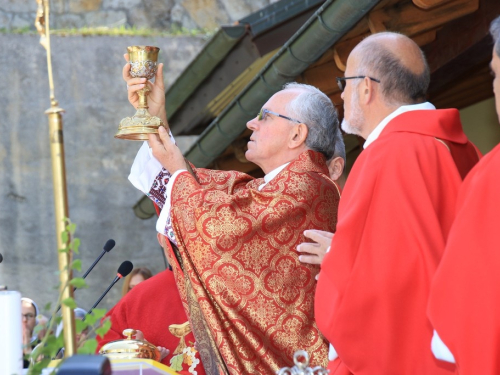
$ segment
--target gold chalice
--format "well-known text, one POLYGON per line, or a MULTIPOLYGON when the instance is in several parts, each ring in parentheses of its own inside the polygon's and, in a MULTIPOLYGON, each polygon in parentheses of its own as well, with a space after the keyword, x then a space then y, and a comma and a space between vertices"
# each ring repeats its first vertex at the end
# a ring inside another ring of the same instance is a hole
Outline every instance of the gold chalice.
MULTIPOLYGON (((151 91, 147 85, 137 92, 139 96, 139 104, 136 112, 134 116, 124 118, 120 123, 118 131, 114 137, 117 138, 131 140, 148 140, 148 134, 157 134, 159 125, 165 125, 159 118, 150 114, 148 110, 147 97, 150 91, 151 91)), ((129 56, 130 74, 134 77, 141 77, 149 80, 155 77, 157 69, 157 63, 159 48, 150 46, 131 46, 127 48, 129 56)))

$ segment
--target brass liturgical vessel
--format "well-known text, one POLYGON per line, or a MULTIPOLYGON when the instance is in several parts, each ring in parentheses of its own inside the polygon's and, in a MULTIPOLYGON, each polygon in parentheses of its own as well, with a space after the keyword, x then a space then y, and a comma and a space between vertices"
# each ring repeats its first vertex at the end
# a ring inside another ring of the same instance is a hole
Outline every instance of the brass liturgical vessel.
MULTIPOLYGON (((148 134, 158 134, 158 127, 164 124, 159 118, 150 114, 148 110, 147 97, 150 91, 147 85, 137 92, 139 96, 139 104, 136 112, 134 116, 125 118, 121 121, 117 132, 115 138, 131 140, 148 140, 148 134)), ((155 77, 157 70, 157 64, 159 48, 150 46, 131 46, 127 48, 129 57, 130 71, 131 76, 135 78, 140 77, 150 80, 155 77)))
MULTIPOLYGON (((50 40, 49 17, 49 0, 37 0, 38 7, 35 22, 35 26, 40 36, 40 42, 47 52, 47 61, 51 107, 44 112, 48 115, 49 123, 49 134, 52 165, 56 227, 56 233, 58 249, 69 248, 69 238, 64 242, 61 235, 66 226, 66 218, 69 217, 68 210, 67 192, 65 168, 65 155, 64 151, 62 114, 64 110, 58 106, 58 102, 55 98, 52 70, 50 40)), ((62 305, 62 314, 65 355, 66 358, 76 354, 76 332, 73 309, 66 305, 62 305)), ((73 297, 73 288, 68 285, 72 277, 72 272, 69 266, 71 262, 71 253, 58 251, 58 258, 59 274, 61 285, 62 300, 73 297)))

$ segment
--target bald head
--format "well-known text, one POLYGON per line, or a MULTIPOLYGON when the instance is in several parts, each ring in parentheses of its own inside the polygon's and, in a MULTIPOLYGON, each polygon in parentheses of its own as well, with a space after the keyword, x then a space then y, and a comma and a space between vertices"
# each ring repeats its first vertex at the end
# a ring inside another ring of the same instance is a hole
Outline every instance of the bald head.
POLYGON ((416 43, 411 39, 401 34, 389 32, 384 32, 369 36, 356 46, 351 54, 356 63, 356 74, 367 75, 379 79, 384 99, 388 104, 397 105, 413 104, 423 102, 425 99, 430 79, 429 69, 424 55, 416 43))

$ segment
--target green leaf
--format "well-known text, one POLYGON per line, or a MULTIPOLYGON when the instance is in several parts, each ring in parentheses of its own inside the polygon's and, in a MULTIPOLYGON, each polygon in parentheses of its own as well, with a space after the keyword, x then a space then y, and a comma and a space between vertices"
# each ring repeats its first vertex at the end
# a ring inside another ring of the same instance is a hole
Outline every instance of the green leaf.
POLYGON ((72 223, 71 223, 66 226, 67 231, 68 231, 72 234, 74 234, 76 230, 76 224, 72 223))
POLYGON ((33 330, 33 334, 39 335, 37 334, 44 329, 45 329, 45 325, 41 325, 39 324, 35 326, 33 330))
POLYGON ((66 244, 68 242, 69 238, 69 233, 67 231, 63 231, 61 234, 61 238, 63 243, 66 244))
POLYGON ((173 356, 170 361, 170 363, 172 370, 177 371, 182 371, 183 367, 183 354, 178 354, 180 355, 173 356))
POLYGON ((69 297, 62 301, 62 304, 71 308, 71 309, 75 309, 77 306, 73 298, 69 297))
POLYGON ((103 322, 102 326, 96 329, 96 334, 103 338, 106 333, 108 332, 111 327, 111 321, 108 319, 103 322))
POLYGON ((81 272, 81 265, 82 267, 81 259, 75 259, 71 264, 71 269, 76 270, 80 272, 81 272))
POLYGON ((107 309, 94 309, 92 312, 93 315, 98 319, 100 319, 104 317, 107 311, 105 310, 107 309))
POLYGON ((89 325, 94 325, 97 321, 98 319, 92 314, 88 315, 86 315, 85 321, 89 323, 89 325))
POLYGON ((80 354, 95 354, 95 352, 97 348, 97 340, 95 339, 88 339, 77 349, 77 353, 80 354))
POLYGON ((89 323, 87 321, 83 321, 79 319, 75 319, 75 324, 76 332, 79 333, 80 333, 89 326, 89 323))
POLYGON ((85 279, 78 277, 77 278, 73 278, 70 282, 70 286, 71 285, 77 288, 83 288, 87 287, 87 285, 85 281, 85 279))
POLYGON ((71 246, 71 247, 74 252, 74 253, 79 254, 80 240, 79 238, 76 238, 72 241, 71 246))
POLYGON ((50 311, 51 307, 51 303, 50 302, 48 303, 44 306, 44 311, 50 311))
POLYGON ((68 253, 69 252, 69 248, 65 248, 63 249, 62 249, 57 250, 61 253, 68 253))
POLYGON ((41 361, 37 363, 30 368, 29 373, 31 375, 37 375, 41 374, 42 370, 47 367, 51 360, 50 358, 46 358, 41 361))

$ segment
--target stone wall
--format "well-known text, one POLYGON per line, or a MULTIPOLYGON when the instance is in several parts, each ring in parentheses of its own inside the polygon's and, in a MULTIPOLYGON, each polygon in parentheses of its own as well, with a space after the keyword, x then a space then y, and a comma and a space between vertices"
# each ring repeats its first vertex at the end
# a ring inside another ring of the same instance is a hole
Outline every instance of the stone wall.
MULTIPOLYGON (((147 266, 155 273, 164 269, 163 257, 156 239, 155 219, 142 221, 133 214, 132 205, 143 196, 126 180, 131 164, 140 143, 114 139, 120 119, 135 113, 128 103, 126 86, 121 77, 124 61, 122 56, 128 45, 155 45, 161 48, 159 60, 165 63, 166 81, 171 83, 204 45, 205 40, 195 37, 138 38, 126 37, 52 37, 55 95, 60 105, 66 112, 63 117, 70 219, 78 225, 76 234, 82 241, 81 256, 84 272, 99 254, 108 239, 113 238, 118 245, 105 256, 88 277, 90 289, 77 291, 75 295, 78 305, 89 309, 113 279, 121 262, 128 259, 136 266, 147 266)), ((0 252, 4 258, 0 266, 0 284, 34 299, 42 305, 56 301, 57 293, 53 288, 58 282, 58 270, 51 164, 47 117, 43 112, 50 107, 46 54, 36 35, 0 35, 0 43, 8 53, 0 54, 0 75, 6 78, 6 84, 0 92, 0 214, 0 252)), ((120 297, 120 282, 101 303, 103 307, 112 307, 120 297)))
MULTIPOLYGON (((213 29, 222 24, 229 24, 275 1, 271 0, 50 0, 50 24, 52 29, 105 26, 112 27, 121 25, 168 30, 172 28, 201 29, 213 29)), ((25 28, 33 28, 33 24, 37 7, 36 0, 0 0, 0 29, 25 28)))

